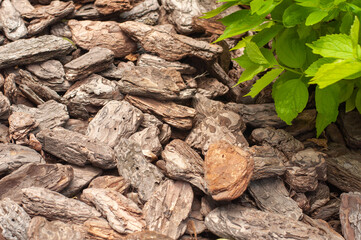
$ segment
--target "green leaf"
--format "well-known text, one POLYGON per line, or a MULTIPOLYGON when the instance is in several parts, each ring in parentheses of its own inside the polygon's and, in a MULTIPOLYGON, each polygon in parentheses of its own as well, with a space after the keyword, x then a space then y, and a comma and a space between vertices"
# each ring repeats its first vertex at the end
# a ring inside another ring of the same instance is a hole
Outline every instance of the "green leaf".
POLYGON ((266 58, 270 65, 269 64, 269 68, 279 64, 276 59, 272 51, 268 49, 264 48, 261 48, 260 50, 265 58, 266 58))
POLYGON ((345 113, 346 111, 346 113, 351 111, 355 109, 356 105, 355 107, 355 103, 356 95, 358 90, 356 89, 355 88, 352 94, 349 99, 346 100, 345 113))
POLYGON ((265 58, 256 44, 257 43, 251 42, 247 42, 246 45, 246 49, 245 51, 247 55, 252 62, 257 63, 261 65, 269 65, 269 63, 266 58, 265 58))
POLYGON ((283 26, 278 24, 276 24, 269 28, 267 28, 259 32, 254 36, 252 40, 259 46, 257 47, 261 47, 268 43, 271 40, 283 29, 283 26))
POLYGON ((236 46, 229 50, 231 51, 242 48, 246 47, 246 43, 251 41, 252 40, 254 36, 247 36, 242 39, 242 40, 238 42, 236 46))
POLYGON ((237 85, 241 83, 252 79, 259 73, 265 70, 267 68, 264 65, 254 64, 244 70, 237 83, 237 85))
POLYGON ((283 18, 283 22, 284 26, 288 28, 293 27, 305 21, 307 17, 312 11, 312 9, 300 6, 296 4, 292 4, 284 11, 283 18))
POLYGON ((272 69, 272 70, 266 73, 266 74, 256 81, 255 85, 254 83, 253 85, 250 92, 246 95, 244 96, 250 96, 253 98, 263 89, 268 85, 276 78, 280 75, 283 70, 284 69, 272 69))
POLYGON ((359 20, 356 15, 355 18, 353 25, 352 24, 350 32, 350 36, 352 43, 353 50, 354 56, 356 56, 357 58, 358 53, 358 49, 359 45, 358 44, 359 38, 360 24, 359 20))
POLYGON ((248 68, 255 64, 255 63, 251 61, 247 55, 248 54, 243 54, 243 55, 237 58, 231 59, 237 62, 242 68, 248 68))
POLYGON ((356 95, 355 102, 356 109, 358 110, 361 115, 361 89, 359 89, 356 95))
POLYGON ((332 35, 328 35, 321 37, 316 41, 315 41, 311 44, 305 44, 309 47, 313 49, 313 53, 322 55, 324 57, 339 58, 348 59, 353 58, 353 51, 351 38, 347 35, 343 34, 330 34, 332 35))
POLYGON ((227 16, 220 20, 226 26, 227 26, 224 32, 215 42, 218 42, 227 38, 228 38, 241 34, 254 28, 261 24, 264 20, 264 16, 255 15, 251 15, 249 10, 241 10, 227 16))
POLYGON ((258 15, 269 14, 274 8, 276 6, 279 4, 279 1, 276 1, 276 3, 272 0, 265 0, 261 7, 256 11, 257 16, 258 15))
POLYGON ((320 8, 329 10, 334 7, 335 7, 334 0, 321 0, 319 1, 320 3, 320 8))
POLYGON ((305 7, 317 7, 319 6, 319 2, 321 1, 318 0, 294 0, 296 1, 298 5, 305 7))
POLYGON ((349 12, 348 12, 343 16, 342 21, 340 28, 340 32, 344 34, 349 34, 351 27, 353 23, 353 15, 349 12))
POLYGON ((346 0, 334 0, 334 5, 339 5, 341 3, 346 2, 346 0))
MULTIPOLYGON (((308 100, 308 91, 306 85, 299 79, 290 79, 292 80, 282 81, 278 84, 273 84, 273 90, 272 94, 275 102, 276 111, 279 117, 289 125, 290 125, 293 119, 301 112, 302 112, 306 105, 308 100)), ((276 83, 279 81, 277 79, 276 83)))
POLYGON ((338 60, 338 61, 332 63, 324 64, 321 66, 315 75, 310 81, 310 84, 318 84, 320 88, 324 88, 354 74, 361 72, 361 62, 353 61, 342 60, 338 60))
POLYGON ((328 12, 326 12, 322 10, 318 10, 313 12, 307 17, 305 25, 308 26, 310 26, 320 22, 321 21, 328 15, 328 12))
POLYGON ((251 14, 253 14, 257 12, 264 4, 264 0, 253 0, 250 4, 251 10, 251 14))
POLYGON ((278 58, 281 62, 289 67, 296 68, 301 68, 306 60, 306 51, 304 41, 300 40, 296 31, 293 27, 292 29, 287 29, 282 33, 280 35, 276 40, 276 53, 278 58))
POLYGON ((235 1, 231 1, 231 2, 226 3, 219 7, 213 10, 206 13, 204 13, 204 15, 199 18, 203 18, 206 19, 211 18, 215 16, 229 8, 237 4, 239 2, 235 1))
POLYGON ((337 83, 340 90, 339 101, 339 103, 345 102, 346 100, 350 98, 353 92, 354 88, 354 83, 353 81, 349 81, 345 80, 337 83))
POLYGON ((308 77, 315 76, 320 67, 324 64, 331 63, 335 62, 337 60, 334 58, 321 58, 311 64, 305 72, 306 76, 308 77))
POLYGON ((316 118, 316 122, 317 138, 329 124, 336 121, 338 113, 339 99, 338 100, 339 94, 339 89, 336 85, 332 85, 328 87, 321 90, 318 86, 316 89, 315 96, 316 105, 316 109, 318 113, 316 118))

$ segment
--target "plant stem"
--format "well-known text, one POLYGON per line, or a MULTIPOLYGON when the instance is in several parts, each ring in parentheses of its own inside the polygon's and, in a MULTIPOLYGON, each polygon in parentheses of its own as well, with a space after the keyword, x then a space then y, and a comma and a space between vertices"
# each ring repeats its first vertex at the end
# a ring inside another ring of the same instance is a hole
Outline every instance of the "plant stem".
POLYGON ((279 66, 281 68, 289 71, 300 75, 301 75, 305 74, 303 73, 290 68, 284 66, 278 65, 276 66, 279 66))

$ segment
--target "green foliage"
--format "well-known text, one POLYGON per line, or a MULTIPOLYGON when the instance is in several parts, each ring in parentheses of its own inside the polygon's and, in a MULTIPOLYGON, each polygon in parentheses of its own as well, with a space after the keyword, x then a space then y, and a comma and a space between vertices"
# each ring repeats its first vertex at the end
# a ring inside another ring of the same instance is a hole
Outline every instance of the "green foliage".
POLYGON ((287 124, 291 124, 293 119, 305 108, 309 97, 309 86, 316 84, 315 97, 317 114, 316 123, 318 137, 327 125, 336 120, 340 103, 345 103, 346 112, 356 109, 361 113, 361 36, 360 32, 361 0, 218 0, 225 4, 210 12, 205 14, 204 18, 209 18, 215 16, 231 6, 240 5, 245 5, 249 6, 233 13, 219 20, 226 26, 225 31, 215 42, 251 31, 256 33, 250 36, 244 36, 232 50, 245 48, 243 56, 233 59, 245 69, 237 84, 253 79, 258 74, 263 75, 256 82, 246 96, 255 97, 260 91, 273 82, 272 95, 274 99, 277 113, 287 124), (271 48, 267 45, 271 41, 271 48))

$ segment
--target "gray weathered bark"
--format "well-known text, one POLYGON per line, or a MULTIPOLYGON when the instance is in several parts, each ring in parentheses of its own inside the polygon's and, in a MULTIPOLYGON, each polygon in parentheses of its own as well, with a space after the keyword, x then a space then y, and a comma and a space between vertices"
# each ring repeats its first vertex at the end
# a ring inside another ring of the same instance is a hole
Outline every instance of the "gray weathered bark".
POLYGON ((28 31, 22 18, 20 14, 13 5, 11 1, 9 0, 2 0, 2 2, 0 2, 0 25, 2 25, 3 30, 7 38, 14 41, 24 37, 27 35, 28 31))
POLYGON ((360 214, 361 204, 361 192, 353 192, 355 193, 349 192, 351 193, 345 193, 341 194, 340 217, 342 228, 342 232, 346 240, 356 239, 355 240, 361 239, 361 218, 360 214))
POLYGON ((188 64, 179 62, 180 61, 168 61, 161 58, 160 57, 148 54, 142 54, 139 58, 137 62, 137 66, 149 67, 164 68, 173 68, 179 72, 183 74, 194 74, 196 71, 196 69, 188 64))

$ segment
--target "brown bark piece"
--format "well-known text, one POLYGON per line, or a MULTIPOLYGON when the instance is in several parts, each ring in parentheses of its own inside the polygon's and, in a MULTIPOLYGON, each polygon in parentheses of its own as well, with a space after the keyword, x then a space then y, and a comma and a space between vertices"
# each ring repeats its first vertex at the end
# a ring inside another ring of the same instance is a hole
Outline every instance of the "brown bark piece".
POLYGON ((142 201, 147 201, 151 197, 153 193, 162 181, 163 177, 164 177, 160 170, 155 166, 147 161, 142 153, 140 145, 136 143, 123 138, 115 148, 117 162, 117 166, 119 174, 129 181, 132 186, 138 191, 139 196, 142 201))
POLYGON ((104 169, 110 169, 115 168, 116 164, 114 153, 113 149, 106 145, 98 141, 92 139, 82 134, 75 132, 70 131, 63 128, 55 128, 51 130, 43 130, 38 133, 37 137, 43 146, 43 150, 65 161, 79 166, 83 166, 88 163, 90 163, 94 166, 104 169))
POLYGON ((251 138, 253 141, 259 144, 267 144, 271 146, 276 148, 281 151, 286 155, 286 157, 290 159, 294 154, 304 149, 304 145, 299 141, 296 139, 291 135, 282 129, 276 129, 268 127, 269 128, 259 128, 252 131, 251 138))
POLYGON ((216 112, 218 113, 202 120, 197 126, 192 129, 190 133, 184 141, 192 147, 201 150, 204 155, 205 155, 209 148, 211 144, 221 140, 226 141, 233 145, 240 147, 248 147, 249 144, 243 135, 240 128, 243 124, 242 120, 236 113, 229 111, 224 111, 220 112, 216 112))
POLYGON ((145 222, 142 213, 141 209, 132 201, 127 198, 120 193, 116 191, 107 189, 91 188, 87 188, 82 192, 81 198, 92 203, 107 219, 111 227, 119 233, 123 234, 127 234, 143 230, 145 226, 145 222))
POLYGON ((122 78, 118 83, 120 87, 120 91, 125 94, 128 94, 138 96, 148 97, 160 100, 167 100, 184 99, 191 98, 195 93, 195 89, 186 89, 185 90, 186 86, 182 79, 181 74, 174 69, 167 69, 152 67, 143 67, 137 66, 131 69, 125 70, 122 74, 122 78), (190 94, 189 91, 193 91, 190 94))
POLYGON ((361 125, 360 127, 361 118, 360 114, 356 111, 352 111, 344 114, 341 114, 340 123, 341 121, 341 128, 346 141, 348 146, 353 148, 360 149, 361 147, 361 125))
POLYGON ((67 121, 69 117, 66 106, 53 100, 51 100, 35 108, 28 107, 24 105, 12 105, 12 112, 23 112, 32 115, 39 124, 35 130, 37 132, 44 129, 52 129, 59 126, 64 126, 67 121))
POLYGON ((50 220, 60 220, 66 222, 70 222, 82 224, 83 223, 90 218, 96 217, 100 217, 101 215, 95 208, 91 207, 84 203, 78 200, 68 198, 59 193, 44 188, 36 187, 30 187, 22 190, 23 195, 22 200, 22 205, 24 209, 29 215, 34 216, 43 216, 50 220))
POLYGON ((102 108, 90 122, 88 126, 86 135, 90 138, 105 143, 111 147, 116 146, 121 138, 129 138, 132 134, 136 132, 141 123, 143 119, 143 113, 137 108, 133 106, 126 101, 110 101, 102 108))
POLYGON ((34 35, 39 33, 43 31, 47 26, 51 25, 67 16, 75 10, 74 2, 51 1, 49 5, 44 6, 40 5, 36 6, 34 10, 30 12, 22 14, 24 15, 22 16, 30 20, 28 28, 29 35, 34 35))
POLYGON ((208 98, 214 98, 225 95, 229 90, 229 87, 220 82, 215 78, 200 78, 202 79, 197 79, 197 92, 203 95, 208 98))
POLYGON ((284 164, 288 161, 284 154, 278 150, 268 145, 264 145, 262 146, 253 146, 249 149, 249 153, 253 156, 255 166, 254 167, 254 171, 252 176, 252 180, 255 180, 265 178, 278 176, 282 176, 285 172, 286 168, 284 164))
MULTIPOLYGON (((6 125, 2 124, 0 124, 0 143, 6 143, 10 143, 10 138, 8 128, 6 125)), ((2 162, 3 159, 0 157, 1 160, 0 159, 1 164, 0 162, 0 174, 1 176, 1 172, 4 171, 3 167, 7 168, 3 165, 2 167, 1 165, 5 163, 2 162)), ((1 148, 2 145, 0 144, 0 152, 2 151, 1 148)))
POLYGON ((182 180, 190 183, 197 187, 204 192, 206 192, 206 184, 204 178, 204 173, 203 160, 198 153, 193 150, 188 144, 181 140, 175 139, 166 146, 162 152, 162 157, 165 162, 165 167, 166 173, 170 178, 178 180, 182 180))
POLYGON ((160 129, 159 140, 162 145, 164 145, 168 143, 171 137, 172 133, 171 127, 167 124, 163 124, 161 128, 160 129))
POLYGON ((123 240, 171 240, 174 238, 171 238, 165 235, 157 233, 158 232, 150 231, 143 231, 139 232, 127 235, 125 239, 123 240))
POLYGON ((325 181, 327 180, 327 167, 325 159, 322 153, 314 151, 313 149, 308 149, 297 152, 286 164, 285 182, 289 184, 291 188, 292 188, 298 192, 302 192, 313 191, 317 188, 318 184, 318 180, 325 181))
POLYGON ((32 11, 33 9, 34 11, 34 8, 28 0, 11 0, 11 2, 15 8, 20 14, 24 14, 32 11))
POLYGON ((360 214, 361 204, 361 193, 357 192, 353 193, 351 192, 349 193, 345 193, 341 194, 341 195, 340 218, 342 226, 342 232, 345 237, 346 240, 357 239, 361 239, 361 218, 360 214))
POLYGON ((26 232, 29 226, 31 219, 28 214, 24 210, 24 209, 15 202, 8 198, 6 198, 0 201, 0 227, 1 231, 0 236, 2 235, 4 240, 24 240, 28 239, 26 232))
POLYGON ((36 128, 38 124, 31 114, 20 112, 15 112, 10 115, 10 116, 8 120, 9 122, 9 130, 10 138, 16 141, 19 140, 25 140, 29 132, 36 128))
POLYGON ((72 166, 73 170, 74 176, 73 178, 67 187, 61 191, 61 194, 68 197, 73 197, 77 194, 91 182, 91 180, 102 174, 102 170, 101 169, 92 167, 93 166, 79 167, 74 165, 72 166))
MULTIPOLYGON (((8 99, 10 101, 9 104, 10 106, 10 103, 17 104, 20 93, 21 94, 19 90, 16 86, 15 82, 16 76, 14 73, 11 73, 5 78, 4 83, 4 94, 8 99)), ((7 104, 8 100, 7 102, 5 98, 3 101, 6 101, 2 104, 7 104)), ((6 105, 5 106, 6 108, 6 105)))
POLYGON ((70 88, 70 83, 64 79, 65 74, 63 66, 60 61, 56 60, 49 60, 47 61, 35 64, 27 65, 26 67, 28 71, 29 71, 37 77, 38 77, 41 82, 46 86, 55 91, 60 92, 64 92, 70 88))
POLYGON ((70 29, 67 24, 63 22, 59 22, 51 26, 50 34, 61 37, 65 37, 71 39, 72 35, 70 29))
POLYGON ((104 218, 92 218, 84 222, 84 227, 87 232, 87 236, 84 238, 87 240, 110 240, 108 239, 115 240, 122 240, 125 238, 124 237, 115 231, 104 218))
MULTIPOLYGON (((61 98, 56 92, 44 84, 38 79, 29 72, 24 70, 20 70, 19 72, 21 77, 17 78, 17 79, 16 83, 20 86, 18 87, 23 87, 25 86, 31 89, 39 98, 45 102, 46 101, 51 100, 55 100, 59 102, 61 98)), ((33 102, 38 105, 37 101, 33 102)))
POLYGON ((326 233, 318 229, 296 220, 276 213, 264 212, 251 208, 246 208, 239 205, 234 205, 230 204, 213 210, 206 218, 205 223, 208 229, 215 234, 220 237, 240 240, 243 239, 302 239, 325 240, 329 239, 326 233))
POLYGON ((328 240, 344 240, 344 238, 338 233, 326 222, 320 219, 313 219, 306 215, 305 214, 302 220, 302 221, 310 225, 311 226, 319 229, 327 234, 328 240))
POLYGON ((145 113, 144 112, 144 117, 142 123, 141 122, 141 127, 146 128, 155 126, 156 127, 160 129, 162 129, 161 128, 163 124, 158 118, 151 114, 145 113))
POLYGON ((150 113, 154 113, 157 115, 161 116, 164 121, 170 125, 177 128, 185 130, 192 128, 192 118, 195 116, 196 112, 193 108, 191 108, 181 105, 179 105, 173 102, 163 102, 157 101, 153 99, 133 96, 127 96, 126 99, 128 101, 132 104, 140 109, 144 112, 150 113))
POLYGON ((41 155, 32 149, 24 146, 12 144, 0 144, 0 175, 11 172, 24 165, 28 163, 40 163, 44 162, 44 161, 41 155))
POLYGON ((25 188, 33 186, 36 187, 43 187, 55 191, 60 191, 64 189, 70 183, 73 178, 73 170, 70 166, 66 166, 59 164, 49 164, 35 163, 31 163, 23 166, 18 169, 0 180, 0 199, 9 198, 18 203, 22 202, 21 201, 22 194, 21 190, 25 188))
POLYGON ((101 14, 106 15, 111 14, 117 12, 122 12, 131 10, 133 7, 133 0, 96 0, 95 3, 94 2, 96 8, 101 14))
POLYGON ((22 18, 20 14, 13 5, 11 1, 9 0, 2 0, 0 3, 0 25, 2 25, 2 28, 6 37, 11 40, 14 41, 24 37, 27 35, 28 31, 22 18))
POLYGON ((31 221, 27 234, 29 240, 42 240, 46 239, 69 240, 83 240, 85 237, 85 232, 82 226, 70 223, 66 223, 59 221, 47 221, 46 218, 39 216, 35 216, 31 221))
POLYGON ((232 145, 225 141, 221 141, 211 144, 205 158, 204 166, 205 170, 205 180, 207 184, 209 192, 215 200, 219 201, 222 200, 232 200, 238 198, 246 189, 250 181, 254 168, 254 162, 252 156, 247 152, 236 146, 232 145))
POLYGON ((75 11, 74 17, 82 19, 97 19, 101 17, 101 16, 99 12, 95 7, 93 3, 88 3, 90 4, 85 4, 81 7, 75 11))
POLYGON ((162 146, 159 140, 159 135, 160 131, 157 127, 153 126, 153 127, 146 128, 140 131, 135 133, 131 136, 129 138, 130 141, 133 141, 139 143, 141 147, 143 154, 148 157, 152 158, 156 158, 160 155, 162 148, 162 146))
POLYGON ((86 133, 89 122, 85 120, 77 119, 69 119, 66 123, 64 127, 65 128, 71 131, 77 132, 82 134, 86 135, 86 133))
POLYGON ((95 73, 102 71, 106 69, 110 66, 113 61, 114 57, 114 52, 106 48, 98 47, 94 47, 89 50, 89 52, 73 60, 65 65, 64 67, 66 74, 65 76, 67 80, 72 81, 76 81, 95 73))
POLYGON ((186 229, 186 223, 185 221, 191 210, 193 198, 193 192, 190 184, 184 182, 168 180, 161 185, 145 205, 143 210, 148 230, 155 231, 165 235, 174 239, 178 239, 182 235, 183 235, 186 229))
POLYGON ((155 53, 162 58, 166 60, 173 61, 178 60, 184 57, 189 56, 195 56, 201 58, 205 60, 211 60, 217 57, 223 50, 220 46, 216 45, 212 45, 206 42, 194 40, 194 39, 186 36, 175 34, 166 30, 159 28, 152 27, 142 23, 129 21, 119 24, 119 25, 123 31, 127 33, 132 39, 138 40, 145 50, 150 52, 155 53))
POLYGON ((4 93, 0 92, 0 119, 7 119, 9 117, 10 107, 10 102, 8 98, 4 95, 2 94, 4 93))
POLYGON ((361 153, 354 151, 350 151, 344 154, 337 154, 336 156, 329 154, 329 157, 326 157, 327 166, 328 182, 345 192, 361 192, 361 174, 360 176, 361 168, 361 164, 360 159, 361 153))
POLYGON ((288 217, 294 220, 300 220, 303 216, 302 210, 298 206, 296 202, 291 198, 290 199, 289 194, 282 180, 278 178, 267 178, 254 181, 250 182, 248 189, 250 193, 256 201, 258 207, 262 210, 268 211, 273 213, 277 213, 288 217))
POLYGON ((89 185, 89 188, 93 188, 110 189, 108 190, 116 191, 122 194, 126 192, 128 189, 130 185, 128 181, 127 181, 121 176, 114 176, 106 175, 104 176, 100 176, 92 180, 89 185))
POLYGON ((73 19, 68 22, 68 26, 69 26, 72 33, 72 38, 76 44, 85 49, 89 50, 95 46, 107 48, 113 51, 116 57, 123 57, 135 51, 136 49, 136 43, 124 34, 117 22, 109 21, 92 21, 88 20, 82 21, 78 21, 73 19))
POLYGON ((309 212, 312 212, 317 209, 325 205, 330 199, 330 190, 328 186, 324 183, 323 182, 319 182, 317 187, 315 191, 310 192, 306 193, 307 198, 309 199, 310 207, 309 212))
MULTIPOLYGON (((197 112, 196 118, 196 122, 198 123, 203 119, 210 116, 217 114, 220 110, 225 110, 225 105, 223 102, 210 99, 203 95, 204 94, 197 93, 193 98, 192 105, 195 109, 197 112)), ((243 127, 244 126, 240 127, 243 128, 243 127)))
POLYGON ((327 204, 315 210, 311 215, 312 218, 317 219, 322 219, 326 221, 327 221, 333 218, 337 218, 338 217, 340 208, 341 200, 337 198, 333 199, 331 199, 327 204))
POLYGON ((197 30, 196 31, 200 30, 207 33, 220 35, 224 33, 225 27, 222 23, 216 20, 212 19, 202 19, 198 17, 193 17, 193 28, 197 30))
POLYGON ((199 17, 203 14, 216 8, 217 6, 216 2, 211 0, 200 1, 184 0, 186 1, 174 0, 162 0, 162 4, 168 13, 168 20, 173 24, 174 24, 178 32, 182 34, 188 34, 192 33, 196 30, 193 25, 193 20, 195 17, 199 17))
POLYGON ((162 68, 173 68, 182 74, 194 74, 196 71, 196 69, 188 64, 179 62, 180 61, 168 61, 161 58, 160 57, 148 54, 142 54, 139 58, 137 62, 137 66, 149 67, 162 68))
POLYGON ((226 104, 226 108, 237 113, 241 115, 247 125, 249 125, 255 128, 259 128, 272 127, 278 128, 286 126, 286 123, 279 118, 276 113, 274 103, 256 104, 250 104, 248 105, 229 102, 226 104))
POLYGON ((155 25, 158 23, 159 15, 160 15, 158 11, 160 6, 157 0, 146 0, 139 2, 129 11, 123 12, 118 16, 122 19, 129 20, 133 20, 137 21, 142 22, 149 25, 155 25))
POLYGON ((106 79, 99 75, 93 74, 81 81, 77 82, 65 93, 64 98, 69 110, 70 115, 84 119, 88 119, 90 116, 90 114, 96 113, 105 105, 112 100, 122 100, 124 96, 120 93, 118 85, 114 82, 106 79))
POLYGON ((36 62, 44 61, 57 56, 65 55, 74 49, 73 45, 68 41, 62 38, 51 35, 45 35, 35 38, 26 39, 22 40, 18 40, 0 47, 0 69, 18 65, 24 65, 36 62))

